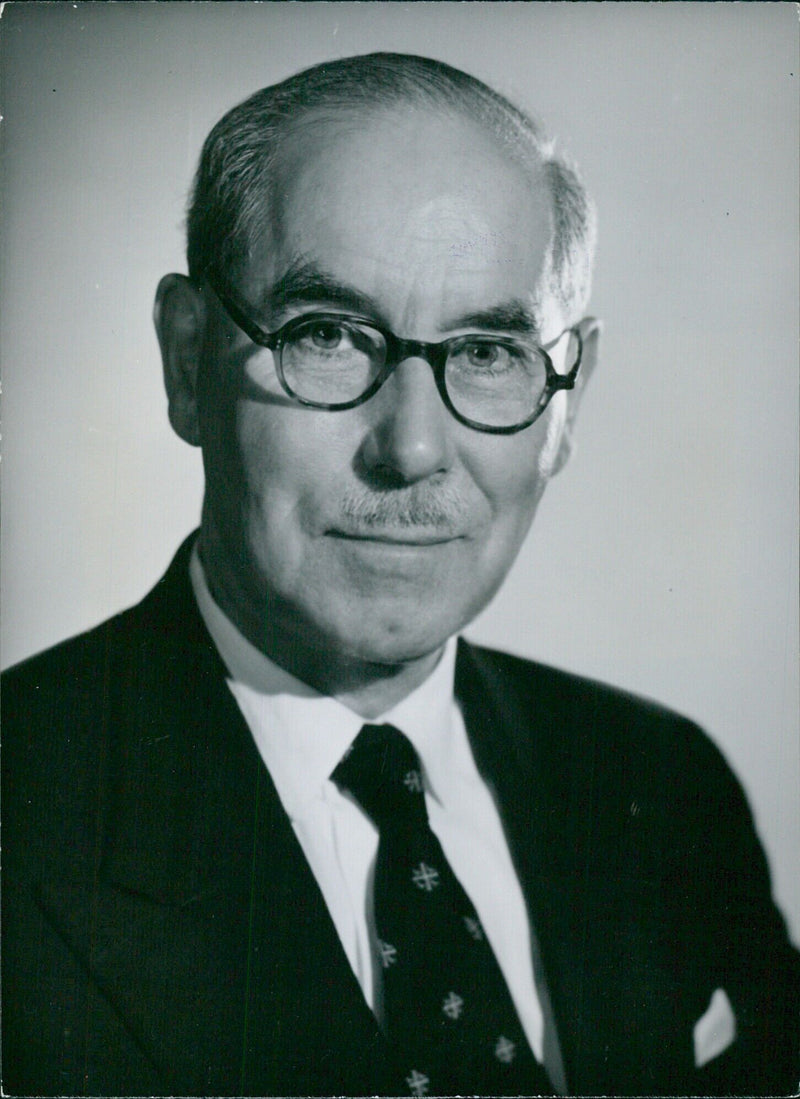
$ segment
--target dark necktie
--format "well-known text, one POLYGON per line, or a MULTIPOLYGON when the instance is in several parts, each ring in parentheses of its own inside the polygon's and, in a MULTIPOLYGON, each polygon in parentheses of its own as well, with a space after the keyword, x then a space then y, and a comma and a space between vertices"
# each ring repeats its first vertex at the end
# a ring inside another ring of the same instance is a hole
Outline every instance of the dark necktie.
POLYGON ((378 828, 379 840, 374 879, 374 916, 383 975, 382 1019, 384 1030, 410 1095, 553 1095, 552 1085, 532 1055, 498 965, 475 910, 450 867, 428 821, 420 763, 413 746, 400 731, 389 725, 365 725, 332 776, 339 787, 353 795, 378 828))

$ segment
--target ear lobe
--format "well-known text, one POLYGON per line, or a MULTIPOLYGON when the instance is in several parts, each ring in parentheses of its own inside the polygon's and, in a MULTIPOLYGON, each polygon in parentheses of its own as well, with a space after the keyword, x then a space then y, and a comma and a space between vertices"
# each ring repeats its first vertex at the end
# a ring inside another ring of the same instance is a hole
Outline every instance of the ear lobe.
POLYGON ((205 335, 206 317, 205 301, 201 293, 187 277, 177 274, 168 274, 161 279, 156 294, 153 317, 161 352, 165 387, 167 392, 170 423, 177 434, 190 445, 200 446, 200 437, 197 392, 198 377, 205 335))
POLYGON ((586 317, 577 326, 580 334, 582 346, 581 364, 574 389, 567 393, 568 405, 567 416, 558 453, 552 472, 557 473, 564 467, 575 449, 574 429, 582 394, 597 364, 599 352, 599 343, 603 322, 593 317, 586 317))

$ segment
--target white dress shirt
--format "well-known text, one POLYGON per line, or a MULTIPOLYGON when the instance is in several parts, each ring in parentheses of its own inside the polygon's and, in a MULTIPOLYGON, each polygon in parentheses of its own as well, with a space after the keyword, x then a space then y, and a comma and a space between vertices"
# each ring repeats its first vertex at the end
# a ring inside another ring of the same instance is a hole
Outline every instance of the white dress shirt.
MULTIPOLYGON (((249 643, 212 599, 196 546, 191 557, 190 576, 200 613, 230 675, 227 683, 239 706, 322 893, 351 966, 369 1006, 374 1009, 380 966, 375 963, 376 938, 371 913, 370 882, 378 844, 377 828, 352 800, 342 795, 329 776, 364 724, 364 719, 332 697, 322 695, 281 668, 249 643)), ((392 723, 410 739, 421 759, 429 820, 456 875, 474 905, 498 961, 533 1052, 539 1061, 543 1060, 543 1015, 534 980, 527 912, 495 803, 473 760, 463 719, 453 693, 456 639, 449 640, 433 673, 412 693, 371 724, 392 723)))

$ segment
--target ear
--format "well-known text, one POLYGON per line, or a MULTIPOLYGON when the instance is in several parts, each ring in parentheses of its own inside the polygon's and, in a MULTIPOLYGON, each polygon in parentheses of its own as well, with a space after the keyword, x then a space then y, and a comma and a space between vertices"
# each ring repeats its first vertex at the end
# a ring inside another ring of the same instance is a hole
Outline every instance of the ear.
POLYGON ((599 342, 603 323, 595 317, 586 317, 577 325, 582 344, 581 364, 575 386, 567 395, 568 400, 566 420, 558 453, 552 472, 557 473, 564 467, 575 448, 574 429, 582 395, 598 361, 599 342))
POLYGON ((179 274, 168 274, 161 279, 157 290, 153 316, 161 352, 170 423, 177 434, 190 445, 200 446, 197 386, 206 326, 206 305, 202 294, 187 277, 179 274))

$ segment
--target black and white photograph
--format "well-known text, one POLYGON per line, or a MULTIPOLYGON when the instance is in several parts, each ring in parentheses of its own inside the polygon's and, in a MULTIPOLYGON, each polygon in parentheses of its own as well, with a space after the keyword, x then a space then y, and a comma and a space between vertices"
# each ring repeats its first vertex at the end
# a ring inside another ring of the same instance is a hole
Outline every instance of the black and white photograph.
POLYGON ((787 1096, 800 1094, 800 608, 799 594, 800 21, 792 3, 16 2, 0 4, 0 357, 2 361, 1 699, 2 1093, 8 1096, 787 1096))

